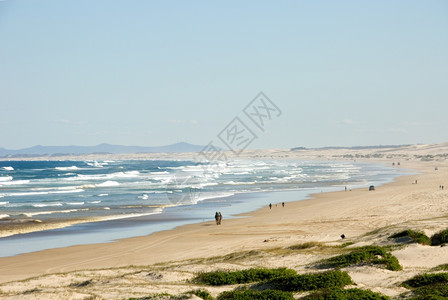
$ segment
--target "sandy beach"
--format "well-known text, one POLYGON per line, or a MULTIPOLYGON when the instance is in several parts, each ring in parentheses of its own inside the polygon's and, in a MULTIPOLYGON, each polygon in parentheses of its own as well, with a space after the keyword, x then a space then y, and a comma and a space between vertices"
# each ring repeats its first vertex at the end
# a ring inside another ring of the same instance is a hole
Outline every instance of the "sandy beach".
MULTIPOLYGON (((188 281, 199 272, 224 269, 236 270, 252 267, 286 267, 294 269, 301 273, 310 272, 309 264, 337 253, 333 246, 348 242, 352 243, 351 247, 370 245, 388 245, 394 242, 387 238, 392 234, 407 229, 421 230, 429 236, 448 227, 448 144, 436 145, 422 145, 391 149, 331 150, 276 150, 259 152, 249 151, 243 154, 248 158, 281 157, 292 159, 344 160, 359 160, 381 163, 415 171, 415 175, 398 177, 395 182, 378 187, 373 191, 363 189, 317 194, 311 199, 290 203, 283 207, 279 198, 272 208, 266 207, 247 214, 245 218, 224 220, 222 226, 216 226, 213 221, 188 225, 146 236, 125 239, 110 243, 85 245, 43 251, 10 257, 0 258, 0 298, 50 299, 120 299, 160 293, 180 294, 198 287, 188 281), (306 242, 312 242, 319 246, 301 251, 289 251, 288 247, 306 242), (77 286, 78 282, 89 282, 81 289, 77 286), (341 233, 347 237, 342 241, 341 233)), ((399 285, 405 280, 439 265, 448 264, 448 247, 436 247, 410 244, 392 251, 403 267, 402 271, 396 272, 370 266, 357 266, 344 268, 351 276, 357 287, 364 288, 390 296, 397 296, 407 291, 399 285)), ((235 287, 206 288, 213 296, 235 287)))

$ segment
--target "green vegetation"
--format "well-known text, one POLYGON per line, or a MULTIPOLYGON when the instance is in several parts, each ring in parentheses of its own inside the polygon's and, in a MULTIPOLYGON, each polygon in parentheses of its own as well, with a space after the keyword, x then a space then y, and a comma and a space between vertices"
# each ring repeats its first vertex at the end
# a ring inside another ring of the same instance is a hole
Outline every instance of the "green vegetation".
POLYGON ((354 242, 346 242, 342 244, 341 243, 340 248, 345 248, 354 244, 354 242))
POLYGON ((260 291, 248 290, 240 291, 234 290, 236 291, 227 291, 220 294, 217 298, 217 300, 225 300, 229 299, 236 300, 249 300, 253 299, 258 300, 256 299, 265 300, 294 300, 292 293, 282 291, 272 290, 268 290, 260 291))
POLYGON ((406 230, 395 234, 390 236, 389 238, 405 238, 405 237, 409 238, 414 242, 424 245, 429 245, 434 246, 443 245, 447 243, 448 243, 448 229, 445 229, 435 234, 430 238, 427 236, 422 232, 420 232, 412 230, 406 230))
POLYGON ((193 279, 194 282, 215 286, 222 285, 228 285, 246 283, 263 281, 268 280, 279 277, 295 275, 296 273, 295 271, 290 269, 284 268, 272 269, 261 268, 257 269, 250 269, 238 271, 219 271, 203 273, 199 274, 196 278, 193 279))
POLYGON ((448 242, 448 229, 446 229, 434 234, 431 238, 431 243, 433 246, 442 245, 448 242))
POLYGON ((184 295, 176 296, 166 293, 162 293, 160 294, 156 294, 143 297, 139 298, 130 298, 127 300, 156 300, 160 299, 171 300, 179 300, 188 299, 189 297, 188 295, 184 295))
POLYGON ((209 292, 202 290, 199 289, 188 292, 187 294, 193 294, 197 296, 202 299, 207 300, 213 300, 213 298, 209 292))
POLYGON ((348 300, 356 299, 375 300, 386 300, 390 299, 390 298, 379 293, 376 293, 369 290, 362 290, 357 288, 348 289, 342 290, 343 289, 327 290, 319 291, 300 299, 313 300, 323 300, 327 299, 348 300))
POLYGON ((356 248, 350 253, 337 256, 322 261, 321 265, 322 267, 339 268, 346 267, 351 265, 362 264, 373 264, 384 265, 386 269, 396 271, 401 270, 402 266, 399 264, 398 259, 385 249, 385 248, 377 246, 366 246, 364 247, 356 248))
POLYGON ((445 284, 435 284, 427 286, 420 287, 415 289, 413 292, 416 297, 413 298, 415 299, 432 299, 436 300, 441 299, 447 299, 448 297, 448 286, 445 282, 445 284))
POLYGON ((315 247, 319 247, 323 245, 322 244, 318 242, 307 242, 305 243, 293 245, 287 248, 287 249, 294 250, 302 250, 311 248, 315 247))
POLYGON ((448 296, 448 273, 436 273, 430 274, 426 273, 421 275, 416 276, 404 282, 402 286, 413 289, 415 297, 414 299, 446 299, 448 296))
POLYGON ((397 239, 398 238, 408 238, 412 240, 413 242, 418 243, 424 245, 431 245, 431 239, 422 232, 418 231, 411 230, 409 229, 410 230, 405 230, 403 231, 390 236, 389 238, 397 239))
POLYGON ((448 264, 443 264, 438 266, 432 269, 435 271, 448 271, 448 264))
POLYGON ((442 283, 447 284, 448 282, 448 273, 435 273, 431 274, 425 273, 426 274, 418 275, 408 280, 403 283, 403 286, 408 287, 414 288, 431 285, 436 284, 440 284, 442 283))
POLYGON ((353 282, 347 272, 344 272, 337 270, 320 273, 311 274, 295 275, 291 275, 273 279, 267 282, 267 285, 277 290, 287 291, 291 292, 306 291, 328 288, 340 288, 353 282))

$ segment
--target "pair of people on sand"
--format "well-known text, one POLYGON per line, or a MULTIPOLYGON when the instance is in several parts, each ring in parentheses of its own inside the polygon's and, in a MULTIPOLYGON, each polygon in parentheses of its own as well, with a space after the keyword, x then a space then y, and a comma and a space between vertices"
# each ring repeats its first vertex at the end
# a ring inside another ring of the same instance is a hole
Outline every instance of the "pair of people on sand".
POLYGON ((222 216, 221 212, 216 212, 215 215, 216 225, 221 225, 222 220, 222 216))

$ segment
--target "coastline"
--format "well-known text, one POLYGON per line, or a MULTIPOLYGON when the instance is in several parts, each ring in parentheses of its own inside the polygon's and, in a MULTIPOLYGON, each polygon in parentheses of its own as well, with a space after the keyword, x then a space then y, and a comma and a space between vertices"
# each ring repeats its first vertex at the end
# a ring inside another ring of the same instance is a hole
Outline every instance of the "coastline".
MULTIPOLYGON (((8 257, 0 258, 0 283, 51 273, 65 272, 83 269, 120 267, 130 265, 147 265, 167 261, 206 257, 218 254, 224 255, 230 252, 270 247, 280 244, 310 241, 329 242, 338 242, 342 233, 349 237, 357 236, 377 228, 420 218, 420 210, 410 217, 407 209, 405 219, 397 218, 396 213, 385 215, 383 206, 385 197, 392 193, 396 198, 402 194, 409 195, 410 191, 402 193, 410 187, 428 188, 428 183, 411 186, 410 182, 417 176, 420 182, 425 182, 427 177, 431 177, 430 166, 424 163, 418 163, 411 167, 424 174, 397 177, 394 182, 385 185, 373 192, 369 192, 364 189, 315 194, 309 199, 288 203, 284 209, 280 208, 270 210, 265 207, 243 215, 251 218, 239 218, 226 220, 223 226, 216 226, 211 221, 181 226, 171 230, 157 232, 150 235, 119 240, 111 243, 81 245, 47 250, 8 257), (358 197, 364 197, 365 201, 359 202, 358 197), (354 227, 352 223, 359 224, 354 227)), ((436 214, 447 213, 437 209, 436 214)))
MULTIPOLYGON (((57 219, 52 222, 43 222, 35 223, 31 220, 24 224, 15 224, 15 230, 2 227, 0 242, 0 257, 5 257, 51 249, 90 244, 113 242, 117 240, 149 235, 159 231, 170 230, 177 227, 206 221, 212 221, 216 210, 222 211, 226 220, 237 218, 255 211, 264 207, 271 203, 275 206, 283 202, 301 201, 311 198, 314 194, 341 190, 344 186, 319 186, 312 188, 295 188, 284 190, 243 192, 229 195, 224 197, 209 198, 194 204, 189 204, 178 206, 167 206, 163 211, 134 217, 105 219, 95 218, 75 220, 57 219)), ((396 169, 392 171, 390 167, 377 162, 366 162, 357 166, 378 169, 382 175, 369 178, 369 183, 358 183, 358 187, 372 184, 379 186, 391 182, 397 177, 407 173, 402 169, 396 169)), ((338 160, 333 163, 340 163, 345 161, 338 160)), ((349 188, 357 188, 353 184, 349 188)))
MULTIPOLYGON (((400 284, 421 272, 431 272, 433 268, 447 264, 448 247, 434 247, 409 243, 399 244, 387 238, 392 234, 408 229, 421 231, 430 236, 437 232, 448 228, 448 189, 442 190, 441 185, 448 187, 448 145, 419 145, 397 150, 357 150, 287 151, 247 152, 244 158, 279 158, 305 160, 354 160, 370 164, 380 163, 402 169, 415 171, 415 174, 396 177, 394 181, 377 187, 373 192, 365 188, 313 194, 309 199, 287 203, 285 207, 274 206, 271 210, 266 206, 233 219, 224 219, 222 226, 216 226, 214 220, 181 226, 147 235, 110 242, 59 248, 0 258, 0 297, 8 299, 22 298, 85 299, 120 299, 165 294, 183 295, 189 291, 204 288, 189 281, 201 272, 220 270, 237 270, 258 267, 272 268, 289 267, 300 273, 317 272, 309 266, 321 260, 360 246, 373 245, 392 247, 392 254, 396 256, 403 267, 403 271, 395 272, 367 265, 342 268, 351 276, 357 288, 366 289, 394 297, 410 292, 400 284), (292 250, 291 246, 309 244, 311 248, 303 250, 292 250), (89 284, 81 289, 76 284, 89 284)), ((215 297, 223 291, 232 290, 234 286, 206 288, 215 297)), ((277 204, 283 199, 276 199, 277 204)))

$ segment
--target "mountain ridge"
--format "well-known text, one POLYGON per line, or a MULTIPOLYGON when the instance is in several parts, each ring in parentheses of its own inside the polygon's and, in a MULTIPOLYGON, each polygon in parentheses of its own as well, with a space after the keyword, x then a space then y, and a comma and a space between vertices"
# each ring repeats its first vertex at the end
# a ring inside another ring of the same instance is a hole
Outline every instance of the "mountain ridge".
POLYGON ((163 146, 128 146, 103 143, 93 146, 78 146, 74 145, 64 146, 46 146, 38 145, 26 148, 14 150, 3 148, 0 147, 0 157, 9 157, 43 155, 63 155, 96 154, 100 153, 107 154, 117 154, 140 153, 174 153, 197 152, 201 151, 205 146, 197 145, 184 142, 177 143, 163 146))

